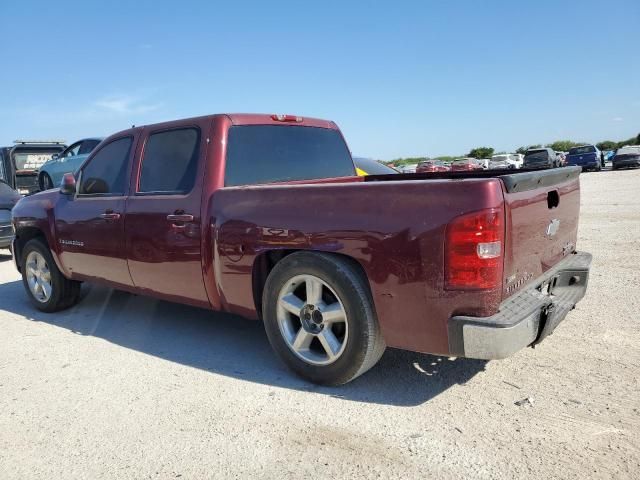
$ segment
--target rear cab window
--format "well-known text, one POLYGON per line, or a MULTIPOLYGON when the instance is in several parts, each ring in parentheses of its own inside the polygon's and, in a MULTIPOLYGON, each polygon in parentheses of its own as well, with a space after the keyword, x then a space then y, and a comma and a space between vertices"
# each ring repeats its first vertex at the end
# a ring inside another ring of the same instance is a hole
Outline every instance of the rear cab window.
POLYGON ((525 155, 525 159, 528 160, 534 159, 541 160, 546 160, 550 157, 549 152, 547 149, 543 148, 543 149, 528 150, 525 155))
POLYGON ((579 154, 595 153, 595 147, 591 146, 582 146, 584 147, 579 147, 571 148, 569 152, 570 155, 579 154))
POLYGON ((225 186, 236 186, 300 180, 307 180, 351 176, 356 174, 354 164, 346 144, 338 130, 316 127, 281 125, 239 125, 229 128, 227 147, 225 174, 225 186))
POLYGON ((191 191, 195 183, 199 155, 200 129, 193 127, 183 128, 163 131, 151 134, 145 146, 138 188, 138 194, 186 194, 191 191))

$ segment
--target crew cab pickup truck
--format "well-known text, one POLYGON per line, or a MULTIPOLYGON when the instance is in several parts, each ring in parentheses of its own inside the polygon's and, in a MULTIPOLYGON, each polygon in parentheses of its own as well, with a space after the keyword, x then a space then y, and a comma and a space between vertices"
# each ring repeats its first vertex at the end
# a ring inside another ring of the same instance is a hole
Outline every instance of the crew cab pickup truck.
POLYGON ((273 349, 292 370, 314 382, 333 385, 346 383, 374 366, 387 346, 421 352, 484 359, 500 359, 546 338, 586 292, 591 255, 576 251, 580 196, 578 167, 516 173, 512 170, 357 176, 349 150, 337 126, 329 121, 285 115, 221 114, 132 128, 106 138, 74 175, 66 174, 59 190, 49 190, 21 199, 13 210, 14 256, 29 298, 40 311, 51 312, 72 306, 79 301, 80 281, 94 282, 135 293, 262 320, 273 349))

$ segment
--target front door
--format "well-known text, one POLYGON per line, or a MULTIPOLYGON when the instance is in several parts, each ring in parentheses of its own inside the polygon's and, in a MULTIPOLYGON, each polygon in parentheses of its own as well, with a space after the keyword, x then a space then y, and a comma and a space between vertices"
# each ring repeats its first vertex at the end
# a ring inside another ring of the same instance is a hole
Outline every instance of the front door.
POLYGON ((55 221, 61 261, 74 279, 103 280, 113 284, 132 286, 132 282, 129 274, 125 250, 124 219, 131 159, 134 143, 134 136, 125 136, 111 141, 98 150, 80 172, 77 192, 75 196, 62 199, 56 204, 55 221))
POLYGON ((195 121, 191 124, 176 126, 175 122, 169 126, 157 127, 145 133, 138 164, 134 167, 137 171, 137 180, 131 184, 132 194, 127 198, 125 228, 129 268, 134 284, 154 295, 173 300, 201 306, 210 306, 203 280, 201 241, 201 199, 209 121, 195 121))

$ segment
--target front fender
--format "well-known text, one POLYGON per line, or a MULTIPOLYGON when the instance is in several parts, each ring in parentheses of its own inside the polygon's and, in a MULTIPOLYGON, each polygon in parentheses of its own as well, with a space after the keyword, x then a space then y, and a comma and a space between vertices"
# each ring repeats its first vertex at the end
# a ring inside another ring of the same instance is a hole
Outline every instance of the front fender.
POLYGON ((22 246, 26 241, 39 235, 43 236, 47 243, 56 264, 60 270, 65 275, 69 275, 60 260, 60 249, 56 234, 55 225, 54 210, 55 204, 60 196, 59 192, 55 190, 50 190, 21 198, 12 210, 12 222, 16 233, 14 241, 16 260, 22 246))

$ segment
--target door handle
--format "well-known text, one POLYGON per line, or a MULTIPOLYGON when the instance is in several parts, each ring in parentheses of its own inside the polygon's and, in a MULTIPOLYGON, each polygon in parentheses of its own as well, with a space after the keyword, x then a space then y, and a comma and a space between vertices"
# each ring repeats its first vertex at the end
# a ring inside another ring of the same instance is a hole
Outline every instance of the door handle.
POLYGON ((171 214, 167 215, 167 220, 173 222, 190 222, 194 219, 193 215, 187 214, 171 214))
POLYGON ((120 218, 120 214, 119 213, 111 212, 106 212, 102 214, 101 213, 100 217, 106 220, 117 220, 120 218))

